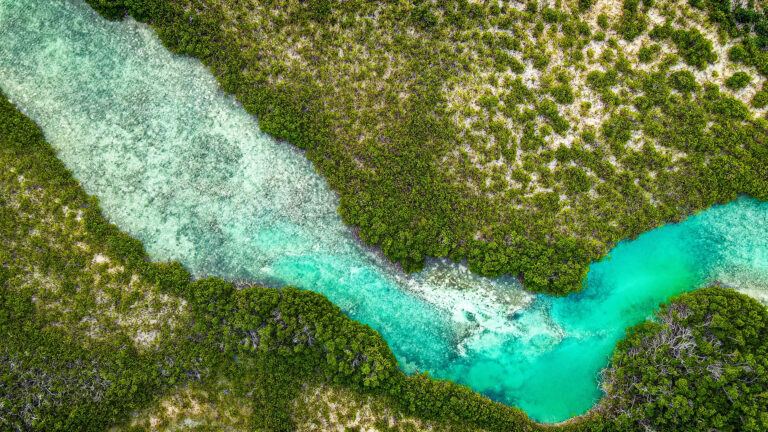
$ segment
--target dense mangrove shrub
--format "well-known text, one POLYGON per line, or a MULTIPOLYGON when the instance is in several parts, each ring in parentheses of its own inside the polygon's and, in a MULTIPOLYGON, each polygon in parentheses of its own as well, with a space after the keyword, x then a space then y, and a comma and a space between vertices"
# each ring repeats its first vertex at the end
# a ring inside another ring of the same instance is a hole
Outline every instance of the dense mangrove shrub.
POLYGON ((712 287, 681 295, 662 307, 656 315, 656 319, 628 329, 626 339, 618 343, 610 368, 605 371, 603 386, 606 394, 598 409, 613 420, 621 430, 678 430, 699 431, 724 430, 761 431, 768 428, 768 310, 756 300, 728 289, 712 287))
MULTIPOLYGON (((151 402, 160 383, 168 381, 163 371, 146 356, 138 355, 133 349, 120 347, 127 341, 118 340, 116 344, 106 345, 96 344, 85 350, 78 346, 60 329, 34 329, 32 314, 14 317, 23 320, 0 325, 3 341, 0 345, 0 429, 12 431, 40 430, 51 431, 102 431, 108 425, 127 419, 128 415, 151 402)), ((6 292, 4 296, 14 295, 6 292)))

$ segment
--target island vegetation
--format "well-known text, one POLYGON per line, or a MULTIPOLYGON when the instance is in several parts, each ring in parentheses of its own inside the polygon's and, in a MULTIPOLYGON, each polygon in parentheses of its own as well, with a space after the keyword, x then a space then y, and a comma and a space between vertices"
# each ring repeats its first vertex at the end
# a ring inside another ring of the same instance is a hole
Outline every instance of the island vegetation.
POLYGON ((716 287, 681 296, 659 312, 659 319, 629 330, 627 339, 618 344, 612 367, 605 372, 606 398, 590 413, 558 426, 543 426, 530 421, 521 410, 500 404, 452 382, 433 379, 428 374, 404 375, 382 337, 369 327, 351 320, 320 294, 293 288, 239 287, 217 278, 193 279, 179 263, 151 263, 140 242, 124 234, 102 217, 96 198, 87 196, 47 143, 38 127, 2 97, 0 101, 0 159, 7 168, 0 176, 0 305, 0 428, 11 430, 81 430, 183 428, 185 424, 218 430, 295 430, 298 426, 321 429, 333 423, 356 431, 362 421, 377 430, 534 430, 556 428, 564 430, 675 430, 680 426, 718 424, 724 429, 763 430, 768 424, 764 400, 768 391, 768 311, 752 298, 716 287))
POLYGON ((605 395, 597 410, 614 419, 619 428, 625 430, 676 430, 699 431, 724 430, 759 431, 768 428, 768 321, 767 309, 755 300, 731 290, 711 287, 684 294, 665 305, 656 314, 657 319, 628 329, 626 338, 617 345, 610 368, 604 371, 603 384, 605 395))
MULTIPOLYGON (((302 148, 341 197, 339 210, 346 223, 359 227, 361 237, 412 272, 420 269, 428 255, 468 261, 472 271, 489 276, 518 274, 529 290, 561 295, 579 290, 590 262, 600 258, 617 241, 744 193, 768 199, 768 84, 768 23, 764 10, 717 1, 625 1, 616 8, 594 1, 500 4, 496 2, 230 1, 89 0, 96 10, 113 20, 127 15, 151 23, 171 50, 200 58, 268 132, 302 148)), ((96 198, 87 196, 34 124, 0 94, 0 167, 0 222, 0 430, 133 430, 184 428, 183 417, 199 430, 321 430, 330 424, 353 431, 366 421, 376 430, 534 430, 613 431, 636 430, 767 430, 768 418, 768 311, 754 299, 714 286, 674 298, 650 321, 627 330, 603 376, 605 396, 591 412, 560 425, 536 425, 521 410, 498 403, 454 383, 401 372, 387 344, 374 329, 351 320, 319 293, 291 288, 238 287, 218 278, 193 279, 180 263, 152 263, 141 244, 104 219, 96 198)))
POLYGON ((180 263, 151 263, 140 242, 124 234, 102 217, 96 198, 87 196, 47 143, 36 125, 2 97, 0 101, 0 156, 6 169, 0 178, 1 285, 0 344, 0 430, 103 430, 111 424, 127 421, 130 414, 148 406, 155 396, 184 385, 217 386, 223 381, 232 383, 228 390, 235 398, 248 399, 247 427, 251 430, 293 430, 290 408, 306 382, 344 385, 347 389, 377 393, 402 410, 432 421, 466 422, 496 429, 529 428, 531 423, 520 410, 497 403, 452 382, 432 380, 427 374, 405 376, 387 345, 376 331, 347 317, 321 294, 289 287, 278 289, 253 286, 237 289, 232 283, 216 278, 193 280, 180 263))
POLYGON ((223 90, 235 95, 244 108, 258 117, 261 129, 302 149, 340 195, 339 211, 346 223, 358 227, 361 238, 410 271, 420 270, 428 256, 468 261, 471 271, 487 276, 516 275, 529 290, 561 295, 580 290, 590 262, 601 259, 615 243, 745 193, 762 200, 768 197, 766 95, 768 33, 765 12, 753 2, 660 0, 517 2, 473 1, 316 1, 88 0, 91 5, 108 18, 132 17, 152 24, 171 51, 200 58, 217 77, 223 90))

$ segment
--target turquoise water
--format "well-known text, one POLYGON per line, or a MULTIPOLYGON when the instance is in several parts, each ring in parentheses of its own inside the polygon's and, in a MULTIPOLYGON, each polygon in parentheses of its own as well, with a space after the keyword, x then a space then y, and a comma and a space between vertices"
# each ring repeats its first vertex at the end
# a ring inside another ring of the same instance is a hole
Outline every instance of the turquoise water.
POLYGON ((88 193, 98 196, 107 217, 143 242, 155 260, 179 260, 197 276, 213 275, 276 286, 292 285, 321 292, 355 319, 371 325, 388 341, 405 371, 428 370, 434 375, 463 383, 495 399, 524 409, 533 419, 552 423, 587 411, 600 396, 599 373, 625 328, 646 318, 669 296, 718 280, 768 303, 768 204, 745 198, 701 213, 680 224, 665 226, 617 246, 606 260, 592 265, 584 291, 560 300, 528 293, 512 278, 486 279, 470 274, 464 266, 435 260, 423 272, 409 277, 357 241, 336 214, 337 199, 299 151, 260 132, 257 121, 242 110, 233 99, 219 92, 215 81, 198 61, 168 54, 150 28, 130 20, 113 24, 102 19, 79 0, 3 0, 0 4, 0 86, 10 100, 37 123, 88 193))

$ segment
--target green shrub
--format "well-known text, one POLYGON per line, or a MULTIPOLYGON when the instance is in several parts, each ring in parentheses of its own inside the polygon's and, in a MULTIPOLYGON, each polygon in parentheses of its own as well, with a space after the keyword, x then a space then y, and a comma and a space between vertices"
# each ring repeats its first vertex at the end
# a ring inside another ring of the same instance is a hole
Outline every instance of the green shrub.
POLYGON ((654 106, 653 102, 647 97, 645 96, 639 96, 634 99, 633 104, 638 110, 642 112, 648 110, 654 106))
POLYGON ((544 20, 544 22, 551 24, 551 23, 555 23, 559 21, 561 16, 559 12, 557 10, 547 7, 542 11, 542 16, 544 20))
POLYGON ((642 82, 642 88, 645 93, 645 95, 653 105, 661 105, 665 103, 670 94, 670 90, 667 84, 666 75, 662 72, 655 72, 645 76, 642 82))
POLYGON ((641 47, 638 53, 638 60, 643 63, 648 63, 652 61, 661 50, 661 46, 657 44, 653 44, 641 47))
POLYGON ((588 128, 584 128, 580 136, 582 140, 586 143, 593 143, 597 140, 597 136, 593 128, 587 127, 588 128))
POLYGON ((603 90, 608 89, 618 83, 618 74, 616 70, 610 69, 603 73, 597 71, 593 71, 587 74, 586 81, 588 85, 592 88, 596 90, 603 90))
POLYGON ((647 17, 639 11, 640 0, 623 0, 622 15, 619 21, 617 31, 625 40, 629 41, 633 40, 644 32, 647 26, 647 17))
POLYGON ((481 96, 478 100, 478 104, 482 107, 487 109, 491 109, 496 107, 499 103, 499 98, 494 95, 489 94, 481 96))
POLYGON ((730 77, 726 79, 725 83, 728 88, 733 89, 741 89, 747 86, 751 81, 751 76, 744 72, 740 71, 735 73, 730 77))
POLYGON ((569 85, 565 84, 561 84, 551 88, 550 93, 553 97, 556 102, 560 104, 572 104, 575 100, 574 94, 572 89, 569 85))
POLYGON ((728 53, 729 59, 734 62, 745 62, 749 61, 751 57, 747 50, 741 45, 736 45, 731 48, 728 53))
POLYGON ((729 118, 737 120, 747 120, 750 116, 749 110, 740 100, 730 97, 726 97, 714 102, 711 109, 713 113, 729 118))
POLYGON ((669 86, 678 91, 683 93, 692 92, 698 89, 698 84, 696 83, 695 76, 689 71, 685 70, 682 70, 671 73, 668 79, 669 86))
POLYGON ((17 322, 10 326, 2 326, 4 340, 0 344, 0 392, 2 399, 0 426, 3 430, 99 431, 126 420, 132 411, 145 407, 152 400, 162 383, 167 385, 168 381, 150 356, 138 354, 132 345, 124 346, 93 343, 88 351, 80 347, 63 331, 54 328, 34 329, 34 320, 28 317, 24 322, 17 322))
POLYGON ((561 172, 561 178, 559 179, 563 184, 568 194, 573 194, 586 192, 590 190, 592 186, 592 182, 586 172, 582 168, 573 166, 567 166, 561 172))
POLYGON ((590 9, 593 3, 593 0, 578 0, 578 9, 580 12, 584 12, 590 9))
POLYGON ((437 24, 438 20, 437 16, 432 12, 429 5, 423 5, 416 8, 412 11, 411 18, 413 22, 423 29, 429 29, 433 27, 437 24))
POLYGON ((673 28, 668 23, 664 25, 658 25, 653 28, 649 33, 649 37, 654 40, 660 40, 669 39, 673 32, 673 28))
POLYGON ((570 127, 569 123, 560 115, 556 104, 551 100, 545 99, 538 104, 537 111, 548 120, 554 131, 561 135, 565 133, 570 127))
POLYGON ((603 136, 610 146, 614 154, 622 154, 624 150, 624 146, 631 138, 635 120, 633 115, 628 110, 623 110, 617 115, 613 115, 603 124, 602 128, 603 136))
POLYGON ((751 101, 751 105, 756 108, 762 108, 768 105, 768 91, 764 90, 756 92, 751 101))
POLYGON ((702 69, 706 68, 707 63, 711 63, 717 60, 717 55, 714 50, 711 42, 696 29, 686 30, 678 29, 674 29, 668 24, 654 27, 649 33, 650 38, 659 40, 670 39, 675 45, 679 54, 687 64, 702 69))
POLYGON ((605 40, 606 38, 606 33, 603 31, 599 31, 595 33, 593 39, 598 42, 601 42, 605 40))
POLYGON ((717 56, 714 51, 712 43, 696 29, 690 30, 676 30, 671 34, 671 38, 677 47, 679 54, 688 65, 694 66, 700 69, 704 69, 707 63, 711 63, 717 60, 717 56))
POLYGON ((704 95, 705 99, 710 100, 717 100, 721 97, 720 90, 718 85, 710 82, 704 84, 704 95))
POLYGON ((608 16, 604 13, 600 13, 597 18, 597 22, 599 27, 603 29, 607 29, 609 25, 608 18, 608 16))

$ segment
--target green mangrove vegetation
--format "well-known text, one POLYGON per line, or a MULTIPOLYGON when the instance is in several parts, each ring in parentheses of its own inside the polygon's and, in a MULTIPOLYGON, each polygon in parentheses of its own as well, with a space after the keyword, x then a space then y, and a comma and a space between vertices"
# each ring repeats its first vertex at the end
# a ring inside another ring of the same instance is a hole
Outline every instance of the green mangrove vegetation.
POLYGON ((450 381, 437 381, 424 374, 408 376, 397 369, 397 363, 383 338, 369 327, 351 320, 319 293, 287 287, 280 289, 252 286, 239 289, 218 278, 194 280, 179 263, 151 263, 140 242, 122 233, 102 217, 96 198, 88 197, 44 140, 41 131, 2 96, 0 100, 0 153, 3 169, 0 209, 1 249, 0 340, 0 428, 14 430, 100 430, 129 420, 129 414, 147 408, 155 397, 183 385, 196 385, 211 389, 222 381, 234 383, 227 391, 248 401, 246 425, 251 430, 293 430, 290 408, 305 382, 344 384, 345 388, 376 392, 400 410, 430 421, 460 422, 494 430, 531 429, 533 425, 521 411, 490 400, 450 381))
MULTIPOLYGON (((329 409, 341 416, 333 401, 345 401, 349 410, 364 409, 375 430, 536 430, 544 428, 528 420, 520 410, 496 403, 464 387, 423 374, 407 376, 400 371, 384 340, 373 330, 346 317, 320 294, 289 288, 240 287, 216 278, 193 280, 180 263, 151 263, 141 245, 102 218, 96 198, 87 197, 35 126, 3 97, 0 101, 0 159, 5 169, 0 177, 1 196, 0 337, 0 426, 10 430, 104 430, 111 426, 130 431, 161 425, 163 416, 150 417, 152 412, 194 411, 200 427, 215 430, 226 425, 236 430, 289 430, 310 425, 307 419, 326 418, 328 422, 358 427, 357 414, 347 410, 344 418, 329 419, 329 409), (326 399, 314 402, 306 393, 314 391, 326 399), (188 398, 177 407, 167 400, 188 398), (204 408, 194 405, 207 400, 204 408)), ((768 348, 766 308, 746 296, 718 287, 683 295, 659 312, 659 320, 634 327, 616 349, 614 365, 606 371, 606 397, 591 413, 554 428, 573 430, 675 430, 681 425, 719 425, 722 429, 763 430, 768 424, 766 407, 768 348)))
POLYGON ((636 430, 681 430, 694 431, 729 430, 760 431, 768 427, 768 311, 759 302, 730 290, 707 288, 681 295, 656 313, 657 319, 628 329, 627 338, 619 343, 613 357, 613 364, 605 373, 604 387, 606 395, 597 409, 616 419, 621 428, 636 430))
POLYGON ((247 111, 257 115, 262 129, 301 148, 340 195, 339 212, 346 223, 357 227, 364 242, 375 245, 407 271, 421 270, 428 255, 468 261, 471 270, 484 276, 515 275, 532 291, 561 295, 580 290, 590 262, 601 259, 614 243, 745 193, 762 200, 767 197, 765 91, 767 63, 765 14, 762 7, 726 1, 566 1, 515 3, 484 1, 311 1, 88 0, 91 5, 109 19, 127 16, 151 23, 170 50, 200 58, 217 77, 223 90, 235 95, 247 111))
MULTIPOLYGON (((447 257, 484 276, 516 275, 532 291, 562 296, 581 290, 590 263, 601 259, 616 242, 744 194, 768 201, 768 18, 763 6, 726 0, 592 0, 507 2, 454 0, 367 1, 361 0, 86 0, 109 19, 131 18, 152 24, 169 50, 199 58, 266 132, 302 149, 340 197, 339 210, 344 222, 359 229, 359 237, 410 272, 421 270, 427 257, 447 257)), ((754 298, 715 285, 672 298, 648 321, 628 329, 601 375, 604 396, 588 414, 546 426, 530 420, 522 410, 499 403, 451 381, 435 379, 425 372, 406 376, 380 333, 350 318, 320 293, 290 287, 270 288, 211 277, 196 279, 178 262, 152 263, 141 242, 120 231, 102 215, 97 198, 86 194, 35 124, 0 94, 0 429, 14 431, 191 430, 343 430, 632 431, 719 430, 760 431, 768 430, 768 310, 754 298)))

